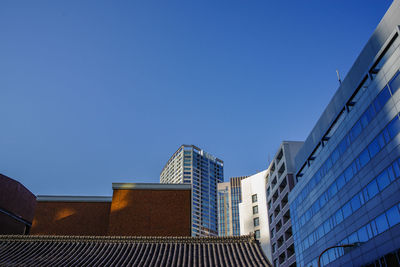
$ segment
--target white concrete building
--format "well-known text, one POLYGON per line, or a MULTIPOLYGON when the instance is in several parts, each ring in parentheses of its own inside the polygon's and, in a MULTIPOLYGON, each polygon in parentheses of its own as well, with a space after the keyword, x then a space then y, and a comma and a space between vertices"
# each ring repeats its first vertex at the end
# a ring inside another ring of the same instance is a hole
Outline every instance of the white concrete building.
POLYGON ((265 170, 240 181, 242 182, 242 201, 239 205, 240 231, 240 235, 246 235, 250 233, 255 233, 257 238, 260 242, 262 248, 271 263, 272 260, 270 241, 270 236, 267 207, 266 194, 266 178, 268 170, 265 170))

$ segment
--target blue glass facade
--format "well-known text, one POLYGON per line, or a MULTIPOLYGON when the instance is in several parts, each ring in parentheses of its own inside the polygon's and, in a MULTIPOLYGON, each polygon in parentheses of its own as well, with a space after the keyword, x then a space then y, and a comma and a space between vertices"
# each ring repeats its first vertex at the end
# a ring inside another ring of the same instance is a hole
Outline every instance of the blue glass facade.
POLYGON ((296 186, 289 195, 296 259, 298 266, 317 266, 318 255, 330 246, 362 242, 359 247, 345 250, 343 248, 333 249, 323 254, 322 264, 337 266, 353 265, 357 266, 370 263, 385 254, 400 248, 400 218, 399 214, 400 192, 400 121, 399 117, 400 105, 400 49, 399 45, 400 3, 395 1, 374 33, 305 143, 296 158, 296 186))

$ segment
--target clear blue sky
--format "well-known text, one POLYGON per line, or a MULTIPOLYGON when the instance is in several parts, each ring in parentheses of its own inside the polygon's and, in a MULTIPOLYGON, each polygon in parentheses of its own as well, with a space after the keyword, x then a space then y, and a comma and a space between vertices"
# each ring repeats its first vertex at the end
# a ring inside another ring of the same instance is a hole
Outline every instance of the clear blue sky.
POLYGON ((111 182, 159 182, 159 175, 168 158, 182 144, 194 144, 225 161, 225 178, 251 174, 266 168, 269 156, 273 157, 282 140, 304 140, 338 87, 335 70, 339 69, 344 76, 390 5, 392 0, 232 1, 150 1, 0 1, 0 172, 21 182, 35 194, 88 195, 111 195, 111 182))

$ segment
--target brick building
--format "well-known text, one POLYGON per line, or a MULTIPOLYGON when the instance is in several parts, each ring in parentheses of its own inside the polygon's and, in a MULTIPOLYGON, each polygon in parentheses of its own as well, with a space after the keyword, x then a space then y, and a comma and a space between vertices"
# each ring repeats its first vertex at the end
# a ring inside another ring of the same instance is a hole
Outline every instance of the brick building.
POLYGON ((37 196, 37 206, 32 226, 31 234, 38 235, 77 235, 102 236, 106 235, 119 236, 191 236, 191 185, 179 184, 120 183, 113 183, 113 197, 65 196, 37 196))

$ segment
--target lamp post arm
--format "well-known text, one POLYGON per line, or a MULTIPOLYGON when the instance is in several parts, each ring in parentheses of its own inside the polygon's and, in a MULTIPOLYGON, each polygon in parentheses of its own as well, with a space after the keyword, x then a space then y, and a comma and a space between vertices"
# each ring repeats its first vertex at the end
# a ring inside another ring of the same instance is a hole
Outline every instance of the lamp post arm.
POLYGON ((321 263, 320 261, 323 254, 329 250, 335 248, 344 247, 342 248, 349 247, 354 247, 358 245, 356 244, 346 244, 342 245, 337 245, 329 247, 322 251, 323 252, 319 255, 318 260, 318 267, 321 267, 321 263))

